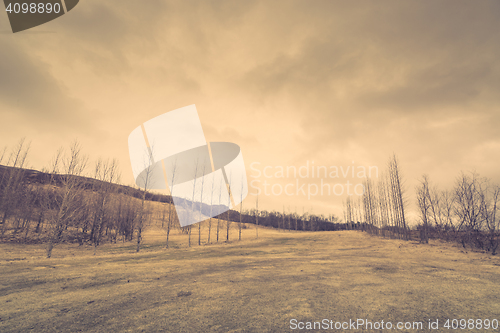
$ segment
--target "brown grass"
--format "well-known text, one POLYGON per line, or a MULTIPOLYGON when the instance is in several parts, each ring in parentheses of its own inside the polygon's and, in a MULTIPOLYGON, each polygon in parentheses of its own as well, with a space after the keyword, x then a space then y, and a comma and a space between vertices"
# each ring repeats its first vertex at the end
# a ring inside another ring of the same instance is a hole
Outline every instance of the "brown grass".
MULTIPOLYGON (((243 241, 237 242, 237 224, 233 223, 230 238, 233 242, 198 246, 197 226, 192 229, 193 247, 187 248, 187 236, 174 231, 172 237, 173 248, 164 250, 164 231, 152 229, 145 233, 143 250, 136 254, 134 243, 104 244, 94 257, 92 247, 64 244, 57 245, 52 259, 45 259, 43 245, 0 244, 0 332, 81 332, 286 332, 290 331, 290 320, 294 318, 300 321, 319 321, 325 318, 340 322, 361 318, 376 321, 423 321, 425 333, 428 319, 439 319, 441 326, 447 318, 500 319, 500 259, 481 253, 466 253, 452 245, 433 241, 428 245, 380 238, 356 231, 311 233, 281 232, 269 229, 259 229, 259 240, 255 240, 255 228, 243 229, 243 241)), ((206 241, 206 227, 202 241, 206 241)), ((226 235, 221 229, 221 238, 226 235)))

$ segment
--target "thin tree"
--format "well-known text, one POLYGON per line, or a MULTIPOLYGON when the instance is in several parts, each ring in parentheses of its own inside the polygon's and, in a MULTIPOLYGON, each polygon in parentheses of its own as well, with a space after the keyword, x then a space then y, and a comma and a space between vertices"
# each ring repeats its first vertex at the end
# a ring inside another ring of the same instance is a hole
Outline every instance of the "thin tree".
POLYGON ((175 179, 177 168, 177 159, 173 162, 172 169, 172 173, 170 190, 170 194, 171 202, 169 203, 168 220, 167 225, 166 246, 167 250, 169 247, 169 236, 171 229, 172 223, 172 218, 173 198, 173 191, 175 183, 175 179))
POLYGON ((258 231, 259 221, 259 217, 258 200, 258 196, 257 194, 256 201, 256 211, 255 215, 256 221, 256 238, 258 238, 258 231))
POLYGON ((91 240, 94 245, 94 255, 101 241, 103 231, 107 228, 106 223, 111 220, 108 215, 110 215, 110 200, 115 188, 113 185, 119 178, 118 163, 116 159, 112 160, 103 160, 99 158, 95 164, 94 177, 99 182, 93 182, 94 201, 92 209, 94 213, 91 234, 91 240))
POLYGON ((485 220, 487 228, 489 232, 489 243, 488 250, 491 250, 492 254, 495 255, 497 251, 499 244, 497 233, 498 227, 497 215, 498 205, 500 197, 500 186, 496 185, 488 187, 485 194, 485 199, 482 205, 482 216, 483 220, 485 220))
MULTIPOLYGON (((203 215, 202 211, 203 205, 203 195, 205 176, 205 172, 206 164, 204 163, 201 187, 200 204, 200 211, 199 209, 200 217, 200 221, 203 215)), ((198 244, 200 247, 201 243, 201 222, 198 222, 198 244)))
POLYGON ((240 202, 240 207, 239 222, 239 226, 238 224, 239 230, 239 241, 241 241, 242 229, 242 216, 243 198, 243 191, 244 187, 243 176, 241 181, 240 202))
MULTIPOLYGON (((3 238, 7 225, 7 221, 15 211, 22 198, 21 193, 23 192, 21 189, 24 176, 24 167, 30 147, 30 143, 26 144, 23 137, 18 143, 11 152, 6 165, 13 167, 5 171, 0 182, 0 188, 2 191, 0 194, 0 210, 4 213, 0 221, 1 229, 1 235, 3 238)), ((5 153, 5 148, 2 154, 2 160, 5 153)))
POLYGON ((304 205, 303 207, 302 222, 302 230, 305 231, 306 229, 306 215, 304 205))
POLYGON ((213 208, 213 202, 214 190, 215 180, 213 177, 212 181, 211 196, 210 211, 210 215, 208 225, 209 223, 208 238, 207 243, 210 244, 211 238, 211 227, 213 208))
MULTIPOLYGON (((216 236, 217 234, 216 240, 217 238, 217 244, 219 241, 220 223, 220 214, 218 214, 217 217, 217 231, 216 236)), ((220 210, 221 202, 221 197, 223 185, 222 182, 222 177, 220 182, 219 189, 219 197, 218 206, 220 210)))
POLYGON ((416 189, 418 206, 420 210, 420 216, 422 223, 420 231, 420 241, 423 243, 428 243, 429 237, 428 233, 430 232, 428 227, 429 223, 429 217, 431 206, 430 200, 429 183, 428 176, 423 174, 420 184, 416 189))
POLYGON ((230 241, 229 240, 230 222, 230 216, 231 198, 232 194, 231 187, 231 175, 230 173, 228 188, 228 194, 229 192, 228 199, 228 208, 227 212, 226 231, 226 242, 230 241))
POLYGON ((389 172, 391 183, 391 189, 393 202, 393 206, 395 213, 397 223, 398 231, 404 239, 408 240, 409 236, 406 222, 405 213, 405 205, 404 194, 402 180, 396 155, 393 155, 389 163, 389 172))
POLYGON ((290 206, 288 206, 288 231, 291 231, 291 215, 290 206))
POLYGON ((483 222, 482 205, 484 199, 483 186, 485 181, 479 177, 478 173, 472 172, 470 176, 464 173, 457 179, 455 190, 455 198, 456 202, 455 209, 455 213, 459 220, 458 230, 462 232, 462 244, 465 249, 467 243, 473 245, 473 233, 475 236, 476 243, 478 239, 477 236, 481 230, 483 222))
POLYGON ((5 156, 7 150, 7 146, 6 145, 3 149, 1 154, 0 155, 0 164, 1 164, 5 156))
POLYGON ((284 232, 285 228, 285 207, 283 204, 283 208, 281 222, 282 222, 281 227, 283 230, 284 232))
POLYGON ((143 172, 142 180, 143 188, 140 209, 136 217, 137 239, 136 253, 140 251, 140 245, 142 241, 142 231, 144 227, 144 224, 146 212, 146 207, 145 203, 148 190, 151 185, 155 162, 153 157, 154 145, 147 147, 147 156, 144 162, 145 169, 143 172))
POLYGON ((386 237, 388 229, 389 229, 390 225, 389 207, 387 197, 387 188, 384 174, 378 182, 378 199, 380 216, 379 217, 379 222, 382 229, 382 233, 383 237, 386 237))
POLYGON ((311 214, 309 216, 310 229, 311 231, 315 231, 316 223, 315 224, 316 220, 315 217, 313 213, 313 208, 311 205, 311 214))
MULTIPOLYGON (((88 158, 82 154, 80 145, 76 140, 70 147, 69 156, 63 159, 63 173, 59 175, 58 179, 61 184, 60 189, 54 191, 53 195, 54 199, 53 203, 56 207, 56 211, 52 223, 52 231, 47 248, 47 258, 51 257, 53 248, 62 238, 63 233, 71 223, 77 220, 81 215, 83 207, 82 203, 83 189, 83 183, 80 177, 83 173, 87 164, 88 158)), ((54 171, 57 172, 59 160, 58 157, 54 163, 54 171)))
POLYGON ((297 206, 295 206, 294 218, 295 222, 295 231, 299 230, 298 229, 298 219, 297 210, 297 206))
MULTIPOLYGON (((192 215, 191 215, 194 221, 195 203, 195 196, 198 168, 198 162, 199 162, 197 158, 196 162, 194 175, 193 184, 193 190, 191 206, 190 214, 194 214, 192 215)), ((188 226, 188 247, 191 247, 191 230, 192 225, 191 222, 188 226)))

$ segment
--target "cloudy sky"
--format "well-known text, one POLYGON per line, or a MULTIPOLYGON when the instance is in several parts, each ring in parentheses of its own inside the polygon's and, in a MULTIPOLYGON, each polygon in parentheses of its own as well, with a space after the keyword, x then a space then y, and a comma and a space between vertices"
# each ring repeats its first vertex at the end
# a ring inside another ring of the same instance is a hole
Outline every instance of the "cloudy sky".
MULTIPOLYGON (((46 167, 58 148, 77 138, 92 160, 100 157, 115 157, 120 161, 123 184, 133 184, 127 144, 128 134, 140 124, 162 113, 195 103, 208 141, 228 141, 240 144, 250 181, 255 180, 275 185, 275 193, 288 184, 320 184, 321 178, 254 178, 265 167, 274 172, 280 167, 312 165, 332 167, 377 166, 382 173, 392 153, 397 154, 405 178, 409 205, 414 206, 414 188, 423 172, 442 188, 451 186, 460 171, 473 170, 500 182, 500 1, 495 1, 284 1, 194 1, 82 0, 71 12, 52 22, 12 35, 6 13, 0 15, 0 147, 12 147, 23 136, 32 142, 29 163, 35 169, 46 167)), ((317 213, 342 215, 342 196, 324 195, 306 196, 294 191, 292 196, 260 195, 259 206, 265 209, 308 210, 317 213)), ((324 178, 326 184, 344 183, 349 179, 324 178)), ((248 209, 255 204, 255 196, 250 196, 244 201, 248 209)))

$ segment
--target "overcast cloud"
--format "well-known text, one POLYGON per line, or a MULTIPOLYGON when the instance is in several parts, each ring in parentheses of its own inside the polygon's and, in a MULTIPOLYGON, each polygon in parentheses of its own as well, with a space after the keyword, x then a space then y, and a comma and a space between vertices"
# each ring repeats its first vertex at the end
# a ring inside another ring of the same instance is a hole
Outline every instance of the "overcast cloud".
MULTIPOLYGON (((312 160, 317 165, 377 165, 382 172, 391 153, 398 154, 406 181, 409 204, 413 205, 413 187, 424 172, 442 187, 451 186, 458 172, 475 169, 483 175, 500 181, 500 2, 496 1, 307 1, 111 1, 85 0, 63 17, 28 31, 11 34, 6 13, 0 15, 0 146, 13 146, 22 136, 33 141, 30 162, 38 170, 46 165, 59 146, 77 137, 91 157, 108 156, 120 159, 123 183, 133 184, 127 145, 128 134, 141 123, 162 113, 196 103, 207 140, 235 142, 241 146, 249 176, 251 163, 260 162, 262 166, 301 166, 312 160)), ((341 213, 341 197, 317 196, 309 200, 300 196, 263 197, 259 200, 262 208, 281 210, 283 206, 312 208, 317 213, 341 213)), ((255 198, 251 196, 244 202, 248 209, 254 205, 255 198)), ((291 179, 275 179, 270 182, 285 185, 291 179)))

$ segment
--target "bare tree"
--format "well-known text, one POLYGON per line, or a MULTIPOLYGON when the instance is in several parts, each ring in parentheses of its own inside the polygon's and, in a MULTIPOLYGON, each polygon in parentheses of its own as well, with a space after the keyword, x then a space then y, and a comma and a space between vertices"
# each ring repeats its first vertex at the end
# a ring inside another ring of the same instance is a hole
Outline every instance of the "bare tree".
MULTIPOLYGON (((285 207, 283 204, 283 208, 281 216, 281 228, 284 232, 285 228, 285 207)), ((279 229, 280 229, 279 225, 278 228, 279 229)))
POLYGON ((177 160, 176 158, 172 165, 172 169, 171 167, 172 172, 170 190, 171 203, 169 204, 168 219, 167 226, 166 247, 168 250, 169 246, 169 237, 171 229, 173 223, 172 218, 173 213, 172 210, 174 203, 173 204, 174 196, 173 198, 174 193, 173 193, 175 182, 177 171, 177 160))
POLYGON ((389 237, 393 238, 397 235, 395 234, 397 222, 396 222, 394 205, 392 193, 392 189, 390 181, 390 177, 387 173, 383 173, 380 181, 379 194, 382 207, 383 206, 382 210, 385 212, 384 215, 386 219, 385 224, 389 232, 389 237))
MULTIPOLYGON (((52 232, 47 249, 47 258, 51 257, 52 252, 54 245, 60 241, 64 232, 72 222, 76 221, 80 216, 82 212, 83 190, 83 183, 80 177, 83 173, 86 167, 88 158, 82 154, 80 145, 76 140, 70 147, 69 155, 62 160, 63 170, 63 174, 60 174, 58 178, 61 184, 60 189, 54 191, 54 204, 56 208, 56 212, 52 219, 52 232)), ((59 159, 57 157, 54 163, 54 172, 58 170, 59 159)))
POLYGON ((288 206, 288 231, 291 231, 291 215, 290 206, 288 206))
POLYGON ((317 223, 316 224, 316 219, 314 213, 313 207, 311 205, 311 213, 309 215, 310 230, 312 231, 316 231, 317 223))
POLYGON ((302 222, 302 231, 305 231, 306 229, 306 224, 307 214, 306 216, 304 205, 303 207, 302 222))
POLYGON ((473 172, 470 176, 464 173, 457 179, 455 189, 455 198, 456 202, 455 209, 455 213, 458 217, 459 223, 458 230, 463 232, 462 239, 462 244, 465 249, 466 243, 472 243, 472 234, 479 231, 481 227, 482 217, 481 207, 483 198, 482 197, 482 181, 477 173, 473 172))
POLYGON ((107 223, 111 222, 111 200, 114 190, 114 185, 119 179, 118 163, 116 159, 112 160, 104 160, 100 158, 96 161, 94 172, 94 178, 99 181, 93 183, 93 191, 95 194, 93 197, 93 209, 94 215, 92 219, 91 240, 94 245, 94 254, 101 241, 102 235, 104 231, 108 227, 107 223))
POLYGON ((441 209, 443 217, 443 222, 445 230, 451 230, 455 231, 455 225, 453 221, 454 199, 453 195, 450 191, 446 190, 444 190, 439 193, 440 197, 441 209))
POLYGON ((210 211, 210 215, 208 225, 209 223, 208 238, 207 243, 210 244, 211 238, 211 227, 213 208, 213 199, 214 193, 215 179, 212 180, 211 196, 210 211))
POLYGON ((497 220, 497 214, 498 205, 500 197, 500 186, 496 185, 492 185, 487 188, 484 195, 484 199, 482 203, 482 217, 486 224, 488 231, 489 243, 488 250, 491 250, 492 254, 495 255, 497 251, 499 244, 497 232, 499 228, 499 223, 497 220))
MULTIPOLYGON (((7 220, 14 214, 22 198, 21 194, 23 191, 21 190, 24 173, 24 168, 30 147, 30 143, 26 144, 23 137, 12 150, 7 161, 7 165, 13 167, 4 171, 0 183, 0 187, 1 191, 0 196, 0 210, 4 213, 0 221, 1 229, 1 235, 3 238, 7 225, 7 220)), ((2 160, 5 153, 5 148, 2 154, 2 160)))
POLYGON ((239 223, 238 225, 239 229, 239 241, 241 241, 242 227, 242 216, 243 198, 243 191, 244 187, 243 176, 242 178, 241 184, 241 188, 240 195, 241 195, 240 200, 240 206, 239 223))
POLYGON ((391 225, 390 216, 390 208, 387 191, 388 191, 387 184, 383 174, 381 178, 378 182, 378 194, 379 211, 380 213, 379 218, 379 222, 382 232, 382 236, 386 237, 388 229, 391 225))
POLYGON ((404 196, 403 183, 398 161, 396 156, 394 154, 389 163, 389 174, 391 186, 391 195, 393 202, 394 215, 396 219, 398 234, 402 236, 407 240, 409 235, 406 222, 405 213, 405 203, 404 196))
POLYGON ((7 149, 6 145, 1 152, 0 157, 0 164, 1 164, 5 156, 7 149))
MULTIPOLYGON (((206 163, 203 163, 203 171, 201 183, 200 206, 200 211, 199 209, 200 215, 200 219, 201 219, 203 215, 202 211, 203 207, 203 192, 204 188, 205 176, 206 163)), ((201 222, 198 222, 198 245, 201 245, 201 222)))
POLYGON ((144 162, 144 171, 142 172, 139 180, 142 185, 143 190, 142 192, 141 205, 138 213, 136 217, 137 241, 136 252, 140 252, 140 245, 142 241, 142 232, 144 227, 144 223, 146 219, 146 207, 145 203, 147 194, 153 180, 153 174, 155 166, 155 162, 153 157, 154 144, 147 147, 147 153, 144 162))
MULTIPOLYGON (((220 223, 220 214, 218 214, 217 217, 217 234, 216 232, 217 237, 216 238, 218 243, 219 241, 220 223)), ((218 207, 222 206, 221 205, 221 198, 223 185, 222 182, 222 177, 221 180, 219 190, 219 196, 218 207)))
POLYGON ((230 174, 228 186, 228 194, 229 192, 228 199, 228 208, 227 212, 226 231, 226 242, 230 241, 229 240, 230 222, 230 216, 231 198, 232 194, 231 187, 231 174, 230 174))
MULTIPOLYGON (((190 214, 194 214, 190 216, 194 221, 195 204, 195 200, 196 186, 198 169, 199 163, 198 158, 196 161, 194 174, 193 181, 193 190, 191 204, 191 209, 189 213, 190 214)), ((188 227, 188 246, 191 247, 191 234, 192 224, 190 224, 186 227, 188 227)))
POLYGON ((347 225, 348 229, 350 229, 351 222, 353 221, 353 210, 351 198, 349 195, 346 199, 345 204, 345 221, 347 225))
POLYGON ((375 207, 376 207, 375 196, 371 179, 367 178, 364 183, 365 190, 363 196, 363 205, 365 216, 366 223, 368 224, 369 228, 368 230, 373 233, 376 233, 377 219, 375 207))
POLYGON ((295 222, 295 231, 299 230, 298 229, 298 219, 297 210, 297 206, 295 206, 294 218, 295 222))
POLYGON ((135 199, 129 196, 119 195, 118 214, 118 224, 119 232, 122 236, 123 243, 126 240, 132 241, 135 227, 134 225, 136 220, 139 213, 139 206, 135 199))
POLYGON ((256 210, 255 214, 256 222, 256 238, 258 238, 258 231, 259 221, 259 217, 258 200, 258 196, 257 194, 256 201, 256 210))
MULTIPOLYGON (((487 179, 480 177, 476 172, 472 172, 469 176, 463 172, 457 180, 455 188, 455 211, 458 221, 458 230, 462 236, 462 245, 464 246, 469 243, 482 249, 485 247, 484 240, 481 234, 483 230, 489 230, 496 225, 495 215, 496 209, 497 193, 496 186, 492 186, 487 179)), ((493 229, 493 234, 495 233, 495 229, 493 229)))
POLYGON ((418 206, 420 210, 420 217, 422 221, 422 225, 420 231, 420 241, 423 243, 428 243, 429 237, 428 232, 429 234, 429 217, 431 209, 431 205, 428 176, 423 174, 420 184, 416 189, 418 206))
POLYGON ((171 220, 170 216, 171 212, 171 204, 167 202, 165 202, 164 204, 163 202, 162 217, 162 230, 165 226, 165 219, 166 219, 167 231, 166 242, 166 247, 168 250, 169 246, 169 237, 171 226, 171 220), (168 206, 168 216, 167 220, 166 217, 167 213, 166 211, 167 209, 168 206))

